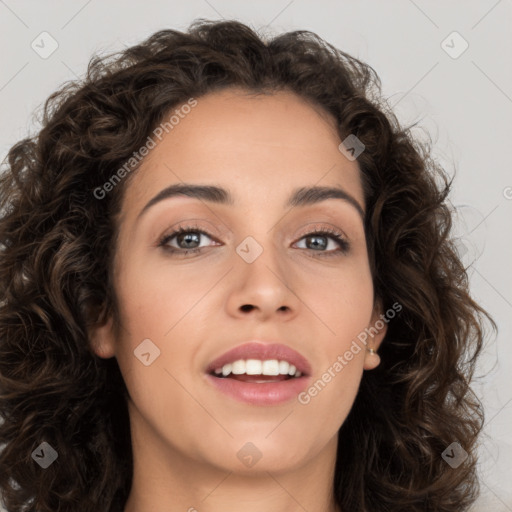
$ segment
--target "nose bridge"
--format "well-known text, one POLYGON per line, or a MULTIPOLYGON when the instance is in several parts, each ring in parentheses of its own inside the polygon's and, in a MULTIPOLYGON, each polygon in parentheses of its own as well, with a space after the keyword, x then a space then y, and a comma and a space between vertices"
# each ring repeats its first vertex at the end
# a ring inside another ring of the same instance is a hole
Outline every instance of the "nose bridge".
POLYGON ((286 268, 282 263, 284 255, 283 250, 284 248, 279 245, 278 241, 274 239, 275 233, 273 230, 262 230, 256 232, 251 230, 252 234, 246 236, 236 247, 236 252, 243 263, 242 266, 246 272, 259 274, 266 273, 283 273, 283 278, 286 268))
MULTIPOLYGON (((239 259, 236 266, 240 278, 239 285, 240 294, 238 302, 239 307, 249 304, 268 311, 275 311, 283 306, 294 307, 294 295, 291 290, 291 268, 285 264, 285 248, 281 246, 280 242, 272 225, 268 229, 268 223, 260 221, 258 230, 250 229, 251 234, 245 236, 235 249, 239 259)), ((246 228, 249 223, 244 223, 246 228)))
POLYGON ((277 242, 276 238, 279 220, 274 213, 267 208, 265 210, 265 205, 260 202, 255 204, 250 208, 244 210, 235 227, 237 237, 243 237, 236 246, 236 252, 245 263, 250 265, 257 261, 261 263, 264 261, 271 265, 275 264, 278 257, 275 250, 281 248, 274 242, 277 242))

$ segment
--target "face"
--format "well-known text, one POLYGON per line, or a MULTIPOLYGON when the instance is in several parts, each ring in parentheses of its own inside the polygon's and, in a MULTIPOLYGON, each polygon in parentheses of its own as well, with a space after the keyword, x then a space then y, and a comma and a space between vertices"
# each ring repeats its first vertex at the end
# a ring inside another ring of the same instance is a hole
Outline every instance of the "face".
MULTIPOLYGON (((337 149, 340 141, 331 118, 292 93, 282 92, 254 97, 234 88, 200 97, 195 107, 154 147, 126 189, 121 212, 115 262, 115 285, 123 329, 118 339, 113 334, 111 321, 95 330, 90 339, 99 357, 116 357, 130 394, 129 408, 132 431, 141 435, 146 449, 173 455, 173 460, 191 460, 228 471, 249 471, 236 455, 251 442, 262 455, 255 468, 264 471, 283 471, 306 464, 322 453, 334 456, 338 431, 353 404, 363 372, 375 366, 364 347, 349 359, 343 357, 359 334, 374 323, 381 311, 373 311, 373 289, 361 212, 365 207, 357 161, 350 161, 337 149), (264 404, 248 402, 219 390, 205 370, 209 364, 224 353, 250 340, 285 344, 308 360, 311 374, 302 377, 301 389, 306 392, 330 369, 331 378, 315 393, 264 404), (184 195, 171 196, 144 206, 168 186, 185 183, 221 187, 231 194, 232 204, 184 195), (291 206, 287 203, 298 188, 335 187, 347 196, 291 206), (172 234, 182 226, 189 234, 172 234)), ((370 342, 376 349, 385 333, 385 329, 370 342)))

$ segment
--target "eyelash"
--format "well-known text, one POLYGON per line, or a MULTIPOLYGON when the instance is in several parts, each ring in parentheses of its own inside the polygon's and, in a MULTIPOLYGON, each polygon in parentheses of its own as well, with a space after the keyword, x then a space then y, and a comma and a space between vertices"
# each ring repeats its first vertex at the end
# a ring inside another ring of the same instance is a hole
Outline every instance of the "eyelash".
MULTIPOLYGON (((189 225, 180 227, 176 230, 160 239, 158 246, 173 254, 179 253, 182 255, 199 252, 206 247, 200 247, 186 250, 173 248, 170 247, 166 244, 173 238, 183 233, 199 233, 208 237, 208 238, 215 239, 211 235, 198 227, 193 225, 189 225)), ((327 238, 331 238, 339 245, 340 249, 339 251, 319 251, 318 254, 321 257, 332 257, 348 253, 350 249, 350 244, 340 232, 331 228, 322 228, 324 229, 315 230, 304 235, 300 238, 301 239, 316 235, 328 235, 327 238)))

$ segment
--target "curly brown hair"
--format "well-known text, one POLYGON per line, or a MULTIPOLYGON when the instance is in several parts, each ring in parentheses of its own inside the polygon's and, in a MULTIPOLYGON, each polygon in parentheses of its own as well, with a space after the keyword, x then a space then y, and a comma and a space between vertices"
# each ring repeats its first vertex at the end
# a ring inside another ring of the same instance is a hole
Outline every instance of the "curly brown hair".
POLYGON ((122 511, 132 483, 132 458, 126 388, 115 358, 101 359, 90 349, 89 330, 112 315, 119 330, 116 297, 112 283, 117 224, 124 191, 135 171, 99 201, 94 194, 134 153, 173 108, 192 98, 232 86, 259 94, 287 90, 319 106, 335 118, 340 140, 353 133, 365 144, 365 150, 358 158, 366 205, 365 231, 376 299, 387 309, 397 301, 403 309, 390 324, 380 350, 381 366, 364 375, 352 410, 340 430, 332 494, 343 511, 465 511, 478 495, 475 448, 483 422, 482 405, 469 387, 484 340, 484 316, 496 331, 494 320, 470 297, 467 274, 450 236, 452 219, 446 199, 453 181, 431 156, 431 144, 418 142, 399 122, 381 95, 381 81, 372 67, 330 45, 310 31, 295 31, 264 39, 241 22, 198 20, 185 32, 161 29, 142 43, 103 57, 92 56, 85 79, 67 83, 45 101, 42 128, 36 136, 19 141, 9 150, 0 179, 0 411, 0 489, 8 512, 122 511), (30 455, 43 440, 50 444, 63 462, 42 471, 30 455), (455 470, 440 455, 455 440, 470 456, 455 470))

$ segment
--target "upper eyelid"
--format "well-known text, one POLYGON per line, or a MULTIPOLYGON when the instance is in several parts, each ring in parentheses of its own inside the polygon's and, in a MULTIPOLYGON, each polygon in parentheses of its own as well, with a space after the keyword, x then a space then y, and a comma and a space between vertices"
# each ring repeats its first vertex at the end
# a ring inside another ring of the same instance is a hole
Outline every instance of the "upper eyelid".
MULTIPOLYGON (((305 236, 311 232, 324 230, 327 231, 331 230, 337 232, 346 238, 348 238, 344 230, 328 222, 318 221, 320 222, 309 223, 304 229, 304 233, 300 236, 305 236)), ((222 236, 222 234, 218 235, 212 234, 208 228, 204 228, 200 226, 194 225, 193 220, 191 224, 187 224, 185 220, 184 225, 178 222, 166 231, 169 235, 174 234, 178 231, 183 230, 200 232, 210 237, 222 236)), ((232 229, 228 231, 232 233, 232 229)), ((213 231, 217 231, 214 228, 213 231)))
MULTIPOLYGON (((298 239, 299 241, 306 237, 316 233, 318 234, 322 234, 328 238, 330 238, 339 244, 339 240, 335 239, 338 237, 346 243, 350 243, 349 239, 345 232, 339 228, 333 226, 327 227, 325 223, 318 222, 308 226, 298 239)), ((198 226, 190 225, 184 224, 186 225, 180 225, 174 228, 167 234, 160 237, 160 242, 164 242, 166 244, 180 234, 180 231, 185 232, 197 232, 219 243, 218 237, 208 232, 209 231, 198 226)))
MULTIPOLYGON (((196 223, 196 219, 188 219, 190 220, 179 221, 175 223, 166 230, 169 234, 186 227, 187 230, 195 230, 204 232, 208 236, 225 236, 228 231, 231 235, 233 231, 231 228, 223 229, 216 228, 212 223, 211 227, 203 227, 196 223), (210 234, 213 232, 217 232, 220 234, 210 234)), ((346 234, 347 231, 327 220, 323 221, 321 220, 314 222, 309 222, 304 228, 306 235, 310 231, 326 229, 331 229, 337 231, 346 238, 350 238, 346 234)), ((199 222, 200 223, 204 222, 203 218, 199 222)), ((207 224, 211 224, 209 221, 207 224)))

